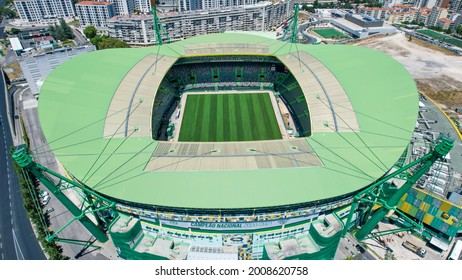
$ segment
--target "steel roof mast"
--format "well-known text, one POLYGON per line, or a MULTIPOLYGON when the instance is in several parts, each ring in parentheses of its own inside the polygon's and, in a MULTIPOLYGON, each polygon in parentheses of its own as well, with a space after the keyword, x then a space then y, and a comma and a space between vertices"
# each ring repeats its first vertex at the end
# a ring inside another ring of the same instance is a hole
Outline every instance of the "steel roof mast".
POLYGON ((299 9, 300 9, 298 4, 295 4, 294 7, 294 13, 293 17, 288 24, 286 29, 282 37, 282 40, 287 40, 286 37, 289 31, 291 32, 289 40, 290 43, 296 43, 297 39, 298 31, 298 17, 299 9))
POLYGON ((151 5, 153 17, 153 20, 154 34, 156 41, 156 45, 162 45, 163 43, 162 37, 163 35, 166 39, 169 44, 171 42, 169 37, 159 18, 157 14, 156 4, 156 0, 151 0, 151 5))
POLYGON ((344 237, 351 224, 354 213, 360 204, 366 205, 371 208, 375 206, 380 206, 370 218, 366 216, 367 221, 363 224, 355 236, 358 240, 362 240, 374 237, 391 234, 397 232, 407 230, 411 228, 417 228, 423 231, 423 226, 408 218, 404 215, 401 216, 413 226, 406 228, 394 230, 375 233, 371 233, 378 223, 386 216, 389 211, 394 211, 399 212, 396 208, 400 200, 430 168, 437 160, 442 158, 447 155, 454 145, 454 141, 445 135, 440 135, 435 144, 434 148, 427 154, 420 158, 385 176, 366 189, 357 194, 354 199, 344 230, 344 237), (383 187, 385 182, 395 177, 403 174, 405 171, 406 182, 398 189, 385 196, 383 187), (412 172, 409 169, 416 167, 412 172))

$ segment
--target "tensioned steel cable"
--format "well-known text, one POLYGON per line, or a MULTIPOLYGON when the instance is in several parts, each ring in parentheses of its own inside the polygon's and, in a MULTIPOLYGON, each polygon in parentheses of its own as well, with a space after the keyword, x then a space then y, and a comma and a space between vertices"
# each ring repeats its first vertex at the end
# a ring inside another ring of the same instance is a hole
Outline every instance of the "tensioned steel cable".
MULTIPOLYGON (((362 130, 364 129, 361 129, 361 133, 371 134, 385 137, 390 138, 402 140, 409 141, 409 139, 395 136, 373 132, 362 130)), ((349 129, 349 128, 341 126, 339 126, 339 128, 344 129, 349 129)), ((372 147, 376 147, 374 146, 369 146, 372 147)), ((388 147, 392 147, 392 146, 388 146, 388 147)), ((394 146, 394 147, 398 147, 396 146, 394 146)))
MULTIPOLYGON (((54 152, 63 149, 68 148, 95 141, 99 140, 103 138, 109 137, 112 135, 108 135, 106 136, 95 138, 88 140, 68 145, 55 148, 52 150, 48 150, 32 154, 35 156, 51 152, 54 152)), ((124 134, 124 132, 120 132, 115 135, 124 134)))
MULTIPOLYGON (((378 122, 380 122, 403 131, 411 133, 414 132, 403 128, 390 123, 384 121, 371 116, 367 114, 363 113, 357 111, 353 108, 346 107, 340 104, 332 103, 333 105, 338 106, 347 110, 352 111, 357 114, 367 117, 378 122)), ((323 98, 319 98, 320 100, 323 98)))
POLYGON ((374 177, 366 173, 361 169, 358 167, 354 165, 349 161, 347 160, 343 157, 339 155, 335 152, 329 148, 323 145, 323 144, 316 140, 312 137, 311 136, 310 140, 315 142, 319 145, 333 154, 344 161, 361 173, 371 178, 375 178, 374 177))
MULTIPOLYGON (((112 140, 124 124, 126 120, 122 122, 121 122, 119 126, 107 142, 106 144, 98 156, 96 160, 95 160, 90 168, 82 179, 84 182, 87 176, 95 165, 111 142, 112 140)), ((134 113, 140 105, 141 103, 140 101, 135 108, 130 113, 130 115, 134 113)))
MULTIPOLYGON (((328 126, 331 130, 335 132, 344 140, 362 155, 370 161, 376 166, 380 169, 385 172, 387 171, 387 167, 386 166, 380 159, 371 149, 365 142, 361 137, 358 132, 353 129, 339 114, 334 111, 334 112, 339 119, 345 123, 348 127, 359 139, 374 156, 382 165, 385 169, 384 169, 366 155, 361 151, 354 145, 343 136, 342 134, 328 126)), ((329 107, 325 102, 320 99, 318 100, 320 100, 322 104, 329 108, 329 107)))
MULTIPOLYGON (((149 172, 147 172, 141 173, 114 183, 113 184, 113 185, 125 182, 127 181, 143 175, 148 174, 153 171, 159 170, 172 165, 175 165, 182 162, 193 159, 194 158, 203 156, 215 152, 214 150, 200 154, 191 156, 173 163, 167 164, 163 166, 154 169, 149 172)), ((105 182, 103 182, 103 184, 107 184, 109 182, 126 174, 131 171, 140 167, 144 165, 145 166, 151 162, 154 159, 160 158, 162 155, 156 157, 151 157, 148 161, 136 166, 133 168, 117 176, 110 179, 105 182)), ((94 187, 95 190, 101 190, 106 188, 110 186, 108 186, 97 189, 96 187, 105 179, 115 172, 116 170, 107 176, 96 185, 94 187)), ((167 152, 163 154, 164 155, 168 154, 168 152, 167 152)), ((118 169, 122 166, 124 165, 122 164, 118 169)))
POLYGON ((37 147, 30 152, 32 152, 36 151, 38 149, 45 147, 45 146, 55 142, 63 139, 70 136, 87 128, 98 123, 107 119, 111 117, 128 109, 128 107, 127 107, 113 113, 95 121, 85 126, 80 128, 73 131, 54 140, 47 142, 47 143, 37 147))
MULTIPOLYGON (((89 177, 85 180, 88 181, 93 177, 91 176, 95 175, 100 169, 100 168, 104 166, 104 165, 117 151, 129 138, 130 137, 138 130, 134 129, 130 134, 131 135, 126 136, 116 148, 116 149, 112 151, 112 152, 100 165, 93 173, 89 175, 89 177)), ((85 183, 84 180, 83 182, 85 183)))
MULTIPOLYGON (((151 158, 145 163, 140 164, 123 173, 116 176, 104 182, 97 184, 100 186, 107 184, 116 179, 144 165, 148 164, 153 160, 161 157, 169 153, 167 152, 163 154, 152 158, 151 158)), ((215 151, 210 151, 205 153, 197 155, 194 155, 174 163, 168 164, 158 167, 152 171, 159 170, 169 166, 178 164, 178 163, 193 159, 194 158, 204 156, 204 155, 213 153, 215 151)), ((373 179, 375 178, 363 172, 361 172, 370 178, 366 178, 360 176, 345 172, 344 172, 327 167, 324 166, 323 168, 339 173, 365 180, 373 179)), ((122 183, 133 179, 142 175, 150 173, 151 172, 145 172, 140 174, 115 182, 111 185, 116 184, 122 183)), ((291 160, 293 160, 293 158, 288 157, 281 155, 276 154, 257 150, 254 149, 254 151, 269 155, 275 156, 291 160)), ((330 160, 323 159, 324 161, 328 161, 345 168, 350 170, 354 172, 358 172, 358 170, 354 170, 346 166, 330 160)), ((93 186, 95 190, 101 190, 110 187, 110 185, 104 187, 97 188, 97 186, 93 186)), ((298 162, 307 164, 311 166, 315 166, 313 164, 305 161, 298 160, 298 162)), ((297 150, 307 154, 314 154, 314 152, 308 152, 303 150, 297 149, 297 150)))
MULTIPOLYGON (((337 170, 324 166, 321 167, 329 170, 347 175, 365 180, 369 180, 369 178, 366 178, 355 175, 337 170)), ((295 159, 286 156, 273 153, 270 152, 266 152, 254 149, 254 151, 269 155, 270 155, 287 159, 291 160, 295 159)), ((353 171, 356 172, 356 171, 350 168, 340 164, 339 163, 324 159, 321 160, 332 162, 340 166, 353 171)), ((298 162, 307 164, 311 166, 320 166, 318 165, 306 162, 302 160, 295 160, 298 161, 298 162)), ((314 154, 318 155, 313 151, 314 152, 309 152, 301 150, 297 148, 297 150, 307 154, 314 154)))

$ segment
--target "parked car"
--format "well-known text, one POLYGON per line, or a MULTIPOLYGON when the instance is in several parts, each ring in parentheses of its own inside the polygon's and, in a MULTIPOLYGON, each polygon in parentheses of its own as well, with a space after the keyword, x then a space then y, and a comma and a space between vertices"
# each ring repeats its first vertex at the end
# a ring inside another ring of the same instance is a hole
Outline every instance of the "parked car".
POLYGON ((42 198, 49 195, 47 191, 40 190, 39 193, 39 197, 42 198))
POLYGON ((355 248, 361 253, 364 253, 365 251, 365 249, 361 246, 358 244, 354 246, 356 247, 355 248))
POLYGON ((45 211, 45 214, 48 214, 54 211, 54 208, 50 207, 51 208, 47 208, 45 211))
POLYGON ((50 196, 46 195, 47 196, 42 197, 42 205, 44 206, 48 204, 50 199, 50 196))

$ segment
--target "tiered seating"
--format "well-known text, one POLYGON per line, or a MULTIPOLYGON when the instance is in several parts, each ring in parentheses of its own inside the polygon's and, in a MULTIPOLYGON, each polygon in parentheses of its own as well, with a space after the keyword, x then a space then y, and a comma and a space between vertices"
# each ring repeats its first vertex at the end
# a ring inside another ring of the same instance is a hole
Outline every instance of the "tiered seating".
POLYGON ((172 86, 169 82, 164 79, 158 89, 154 103, 152 115, 152 131, 158 131, 162 123, 165 118, 165 114, 168 110, 177 96, 177 92, 172 86))
POLYGON ((309 136, 311 133, 311 126, 309 113, 304 94, 298 83, 293 75, 289 74, 285 76, 281 76, 278 78, 279 84, 277 82, 275 86, 292 115, 296 126, 300 136, 309 136))

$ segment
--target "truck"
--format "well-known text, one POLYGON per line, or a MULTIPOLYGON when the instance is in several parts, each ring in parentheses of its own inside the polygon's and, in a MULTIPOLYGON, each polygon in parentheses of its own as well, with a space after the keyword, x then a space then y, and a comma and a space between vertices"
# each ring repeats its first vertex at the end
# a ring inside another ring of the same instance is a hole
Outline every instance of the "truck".
POLYGON ((425 258, 426 251, 425 249, 414 244, 408 241, 406 241, 402 243, 403 246, 411 251, 415 253, 419 256, 423 258, 424 256, 425 258))

